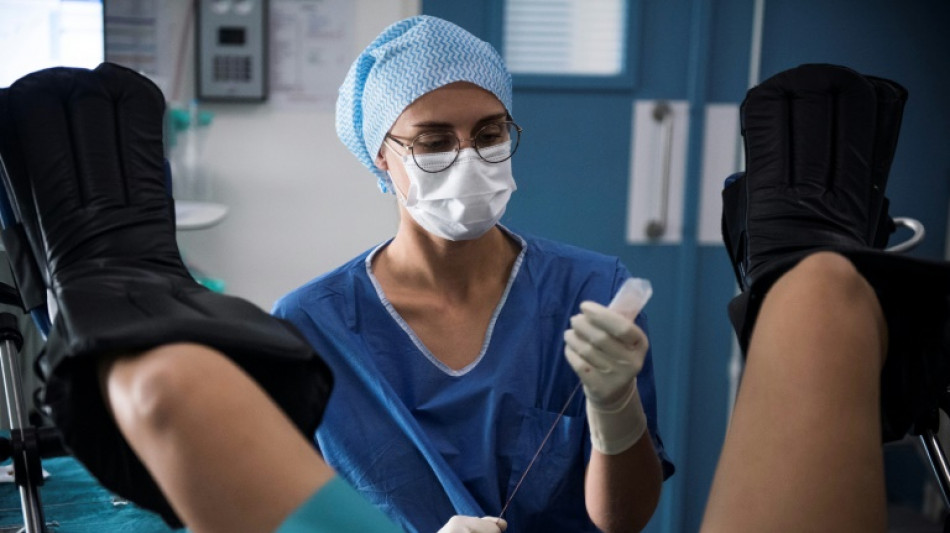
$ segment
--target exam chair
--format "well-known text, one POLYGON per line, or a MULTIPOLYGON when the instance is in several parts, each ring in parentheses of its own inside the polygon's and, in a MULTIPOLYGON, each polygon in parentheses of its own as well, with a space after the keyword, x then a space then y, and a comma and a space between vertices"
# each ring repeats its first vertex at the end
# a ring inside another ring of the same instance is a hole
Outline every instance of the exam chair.
MULTIPOLYGON (((43 484, 42 459, 67 455, 56 428, 44 423, 38 411, 29 411, 27 399, 33 393, 24 389, 25 372, 34 372, 40 360, 27 358, 36 355, 22 352, 24 345, 24 326, 18 316, 10 312, 1 312, 0 317, 0 368, 3 380, 2 384, 10 430, 10 437, 0 439, 0 460, 12 459, 14 482, 20 494, 24 533, 39 533, 47 531, 39 489, 43 484)), ((16 139, 9 122, 8 89, 0 89, 0 210, 0 232, 9 264, 2 266, 11 270, 13 284, 0 283, 0 303, 21 310, 21 314, 31 318, 35 328, 45 339, 51 325, 46 302, 46 290, 43 276, 23 232, 24 221, 19 206, 11 199, 9 173, 17 170, 16 139)))
MULTIPOLYGON (((151 80, 128 68, 106 62, 93 69, 59 67, 28 74, 0 93, 0 156, 3 162, 2 188, 13 216, 3 221, 3 241, 11 257, 18 302, 48 331, 39 372, 44 380, 40 403, 70 455, 96 479, 98 486, 160 517, 172 530, 184 525, 152 474, 123 435, 101 391, 98 375, 103 354, 135 353, 174 343, 197 343, 219 350, 254 379, 303 436, 315 434, 333 385, 331 371, 296 328, 242 298, 218 293, 196 281, 182 259, 176 238, 177 222, 164 149, 165 97, 151 80)), ((43 530, 36 497, 28 512, 32 531, 43 530)), ((26 465, 36 465, 43 450, 22 452, 26 465)), ((33 480, 21 484, 29 492, 33 480)))
MULTIPOLYGON (((32 363, 22 351, 24 327, 17 316, 8 312, 0 312, 0 367, 11 432, 9 438, 0 438, 0 460, 12 459, 15 485, 19 489, 25 533, 41 533, 47 531, 39 489, 44 484, 42 459, 69 455, 57 429, 43 417, 42 410, 29 411, 27 397, 33 395, 36 407, 42 405, 41 390, 27 392, 23 385, 24 372, 34 372, 42 383, 45 372, 42 349, 32 363)), ((22 157, 27 148, 20 145, 11 112, 27 112, 41 122, 45 120, 45 109, 13 110, 11 106, 7 88, 1 88, 0 93, 0 219, 2 241, 9 260, 9 268, 12 272, 13 284, 0 282, 0 303, 20 309, 23 315, 31 318, 36 331, 45 339, 51 328, 51 311, 47 305, 49 281, 48 266, 37 259, 45 257, 41 250, 35 249, 36 243, 27 238, 26 227, 36 232, 37 215, 30 201, 20 202, 18 198, 30 198, 31 191, 17 191, 9 175, 23 171, 22 157)), ((171 178, 169 166, 165 163, 165 185, 171 196, 171 178)), ((65 68, 59 81, 68 87, 70 73, 65 68)), ((80 124, 71 126, 86 129, 90 125, 80 124)))
MULTIPOLYGON (((746 170, 727 178, 723 192, 722 234, 741 292, 729 305, 729 312, 741 349, 745 352, 758 309, 772 283, 804 256, 822 248, 846 255, 875 289, 887 316, 890 343, 881 378, 882 442, 900 441, 909 435, 919 438, 930 462, 945 504, 950 510, 950 468, 936 435, 941 411, 950 415, 950 264, 902 256, 924 239, 924 226, 912 218, 891 216, 885 191, 908 91, 891 80, 860 74, 846 67, 824 64, 807 64, 781 72, 749 90, 739 112, 746 151, 746 170), (899 228, 909 228, 912 236, 900 244, 888 245, 899 228), (794 220, 795 232, 788 232, 789 220, 794 220)), ((950 515, 943 528, 950 533, 950 515)))

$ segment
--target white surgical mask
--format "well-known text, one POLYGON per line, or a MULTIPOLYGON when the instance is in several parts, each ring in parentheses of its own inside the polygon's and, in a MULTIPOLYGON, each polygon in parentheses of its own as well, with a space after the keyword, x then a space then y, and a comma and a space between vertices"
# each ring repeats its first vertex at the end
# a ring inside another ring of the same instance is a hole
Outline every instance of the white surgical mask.
MULTIPOLYGON (((511 195, 517 188, 513 179, 510 159, 499 163, 490 163, 482 159, 472 147, 460 150, 457 161, 446 169, 437 173, 429 173, 422 170, 413 159, 411 154, 402 155, 402 160, 411 184, 404 197, 396 187, 397 197, 417 223, 429 232, 445 239, 454 241, 475 239, 485 234, 501 219, 511 195)), ((418 163, 424 165, 442 166, 436 160, 454 157, 454 152, 415 155, 418 163)), ((481 151, 490 158, 490 151, 509 151, 510 141, 481 151)))

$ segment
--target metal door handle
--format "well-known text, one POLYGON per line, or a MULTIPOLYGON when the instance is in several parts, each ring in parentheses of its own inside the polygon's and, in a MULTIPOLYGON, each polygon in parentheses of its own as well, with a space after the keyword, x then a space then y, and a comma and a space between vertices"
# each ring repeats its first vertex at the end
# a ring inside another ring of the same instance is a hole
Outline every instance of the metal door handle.
POLYGON ((669 197, 671 166, 673 143, 673 109, 666 100, 660 100, 654 107, 652 115, 654 120, 664 126, 663 144, 661 155, 662 166, 660 175, 661 193, 658 216, 648 221, 645 231, 648 238, 656 240, 663 236, 666 232, 668 225, 669 197))

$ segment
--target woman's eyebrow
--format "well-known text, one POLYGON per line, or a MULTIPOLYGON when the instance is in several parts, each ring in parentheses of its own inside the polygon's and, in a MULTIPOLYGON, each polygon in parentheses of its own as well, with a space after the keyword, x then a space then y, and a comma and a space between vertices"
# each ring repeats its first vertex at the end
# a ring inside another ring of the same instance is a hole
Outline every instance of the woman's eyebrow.
MULTIPOLYGON (((414 123, 410 126, 417 129, 433 128, 434 129, 451 129, 455 127, 452 123, 440 121, 424 121, 422 122, 414 123)), ((480 119, 476 124, 476 128, 486 123, 493 122, 507 118, 508 114, 507 112, 502 112, 480 119)))
POLYGON ((418 129, 432 128, 441 129, 449 129, 454 126, 450 123, 446 122, 432 121, 425 121, 412 124, 411 127, 418 129))
POLYGON ((478 121, 477 125, 482 125, 488 123, 494 122, 508 118, 508 113, 505 111, 482 119, 478 121))

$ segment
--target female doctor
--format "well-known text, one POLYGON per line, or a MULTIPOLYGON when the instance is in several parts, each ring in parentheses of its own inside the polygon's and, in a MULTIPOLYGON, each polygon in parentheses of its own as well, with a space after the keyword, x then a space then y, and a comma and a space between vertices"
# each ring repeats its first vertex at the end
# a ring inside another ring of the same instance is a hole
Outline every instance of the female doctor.
POLYGON ((503 516, 515 531, 633 531, 641 529, 654 513, 663 479, 674 472, 658 434, 652 365, 644 315, 632 321, 603 306, 630 275, 618 259, 517 233, 498 224, 516 187, 510 166, 523 132, 513 119, 511 77, 495 49, 456 25, 434 17, 416 16, 388 26, 355 60, 340 90, 336 119, 339 138, 377 178, 381 189, 399 198, 400 224, 395 237, 284 296, 273 311, 299 328, 333 370, 336 386, 315 439, 325 460, 360 493, 408 531, 432 532, 455 516, 503 516), (571 394, 582 384, 584 394, 571 394))

